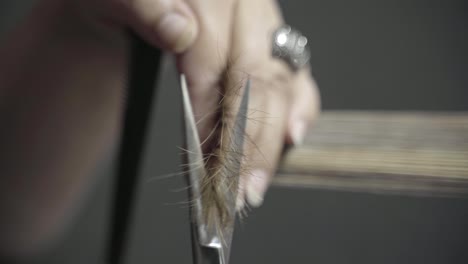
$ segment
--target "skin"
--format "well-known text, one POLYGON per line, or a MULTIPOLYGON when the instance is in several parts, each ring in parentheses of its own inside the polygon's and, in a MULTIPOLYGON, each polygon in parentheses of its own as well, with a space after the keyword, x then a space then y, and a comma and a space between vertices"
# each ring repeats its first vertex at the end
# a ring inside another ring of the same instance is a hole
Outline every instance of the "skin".
POLYGON ((74 211, 72 205, 77 204, 90 181, 91 172, 112 148, 119 130, 128 53, 128 48, 123 29, 130 28, 151 44, 175 55, 179 71, 186 74, 201 140, 207 138, 215 123, 213 110, 219 102, 221 73, 230 64, 228 87, 238 87, 249 75, 252 81, 245 158, 248 173, 241 175, 237 205, 239 210, 247 204, 254 207, 261 205, 284 144, 301 144, 307 125, 319 112, 318 90, 308 68, 293 73, 282 61, 271 57, 271 33, 284 22, 277 4, 274 0, 99 0, 42 0, 21 25, 17 26, 0 46, 0 123, 9 125, 0 129, 0 182, 0 211, 3 217, 0 222, 0 249, 11 254, 32 254, 57 235, 74 211), (176 24, 185 18, 185 23, 176 24))

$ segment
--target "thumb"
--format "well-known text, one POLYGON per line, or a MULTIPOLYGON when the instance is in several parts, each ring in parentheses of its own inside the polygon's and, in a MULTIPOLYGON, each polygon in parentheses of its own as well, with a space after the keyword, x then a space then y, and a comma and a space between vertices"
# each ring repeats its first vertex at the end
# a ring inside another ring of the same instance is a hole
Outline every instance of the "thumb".
POLYGON ((194 42, 198 33, 198 25, 194 13, 184 0, 126 0, 122 1, 113 1, 119 3, 117 15, 144 39, 151 44, 174 53, 181 53, 188 49, 194 42))

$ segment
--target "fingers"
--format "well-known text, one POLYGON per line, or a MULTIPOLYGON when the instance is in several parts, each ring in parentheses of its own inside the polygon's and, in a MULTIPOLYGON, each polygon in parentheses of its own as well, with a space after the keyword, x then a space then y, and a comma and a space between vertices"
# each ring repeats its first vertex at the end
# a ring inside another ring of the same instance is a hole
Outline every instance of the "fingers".
MULTIPOLYGON (((220 77, 226 65, 230 47, 232 12, 234 1, 204 0, 108 0, 111 4, 112 13, 117 21, 128 25, 147 41, 154 45, 178 54, 177 59, 178 72, 185 73, 196 120, 202 142, 209 136, 214 124, 215 114, 220 97, 220 77)), ((202 147, 206 150, 206 144, 202 147)))
POLYGON ((188 49, 194 42, 198 33, 198 24, 194 13, 186 2, 182 0, 110 0, 111 8, 114 12, 115 19, 128 25, 142 37, 151 44, 175 53, 180 53, 188 49))
POLYGON ((308 69, 304 69, 294 76, 288 84, 282 83, 283 86, 273 90, 270 88, 273 84, 268 85, 269 87, 262 87, 262 84, 257 85, 257 89, 253 89, 252 98, 252 109, 264 109, 261 111, 253 111, 249 117, 251 121, 248 133, 251 133, 252 139, 246 153, 249 165, 252 169, 250 173, 246 175, 241 175, 245 179, 239 184, 244 184, 238 198, 238 209, 241 209, 244 203, 243 196, 250 206, 257 207, 261 205, 264 197, 276 168, 278 160, 281 154, 283 146, 283 140, 286 135, 286 143, 300 145, 304 139, 307 128, 312 121, 316 118, 319 112, 320 104, 319 100, 318 89, 311 77, 308 69))
POLYGON ((238 81, 244 79, 247 73, 251 79, 251 91, 247 125, 244 163, 245 171, 241 176, 236 209, 241 210, 246 202, 251 206, 258 206, 262 204, 264 195, 274 173, 284 142, 291 103, 293 98, 293 91, 291 87, 291 81, 294 77, 292 72, 281 61, 273 59, 271 55, 271 36, 275 29, 284 22, 274 1, 266 0, 249 1, 241 0, 237 3, 233 26, 231 56, 233 64, 230 74, 233 80, 227 87, 236 89, 238 81))
POLYGON ((311 77, 309 69, 302 69, 294 79, 292 83, 293 95, 293 100, 288 121, 288 125, 286 137, 286 143, 294 145, 299 145, 303 143, 307 128, 312 121, 316 119, 320 111, 320 99, 318 87, 315 82, 311 77))
POLYGON ((272 58, 271 52, 272 48, 271 36, 275 29, 284 23, 275 1, 267 0, 259 0, 255 1, 239 0, 233 25, 232 56, 234 63, 232 75, 238 74, 240 80, 243 73, 248 73, 252 79, 250 107, 247 129, 248 139, 245 148, 245 161, 244 166, 248 168, 241 177, 237 201, 237 209, 241 210, 245 204, 255 207, 260 206, 276 168, 281 154, 285 139, 287 143, 301 144, 309 123, 318 113, 319 105, 318 90, 310 75, 309 69, 304 69, 294 74, 282 61, 272 58))
POLYGON ((280 156, 283 145, 286 127, 286 121, 289 114, 290 96, 286 86, 281 86, 271 90, 271 86, 276 84, 267 82, 259 83, 252 82, 251 109, 249 113, 249 122, 247 126, 247 134, 249 137, 245 149, 246 161, 245 165, 249 167, 247 173, 240 176, 245 178, 244 182, 245 194, 244 199, 252 206, 257 207, 261 205, 266 191, 276 168, 278 160, 280 156))
MULTIPOLYGON (((202 142, 209 136, 215 124, 216 113, 219 106, 219 101, 222 93, 220 84, 223 72, 228 62, 228 57, 231 44, 231 25, 234 1, 204 0, 187 0, 188 5, 192 8, 197 18, 202 29, 193 45, 184 53, 177 57, 177 64, 179 71, 186 75, 191 98, 194 110, 195 117, 202 142)), ((209 145, 205 143, 202 147, 206 151, 209 145)))

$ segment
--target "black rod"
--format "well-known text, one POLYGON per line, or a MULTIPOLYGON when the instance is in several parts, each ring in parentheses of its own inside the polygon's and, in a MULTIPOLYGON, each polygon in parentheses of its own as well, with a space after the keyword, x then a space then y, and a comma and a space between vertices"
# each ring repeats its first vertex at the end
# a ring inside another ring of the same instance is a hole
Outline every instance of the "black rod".
POLYGON ((118 157, 115 194, 112 214, 111 217, 110 238, 107 259, 107 264, 118 264, 123 262, 123 258, 127 244, 129 227, 131 223, 133 212, 134 202, 139 183, 145 142, 152 105, 156 98, 154 94, 157 89, 156 87, 160 64, 161 54, 161 50, 154 48, 134 34, 130 32, 131 46, 131 53, 129 69, 126 105, 123 118, 123 130, 121 136, 118 157))

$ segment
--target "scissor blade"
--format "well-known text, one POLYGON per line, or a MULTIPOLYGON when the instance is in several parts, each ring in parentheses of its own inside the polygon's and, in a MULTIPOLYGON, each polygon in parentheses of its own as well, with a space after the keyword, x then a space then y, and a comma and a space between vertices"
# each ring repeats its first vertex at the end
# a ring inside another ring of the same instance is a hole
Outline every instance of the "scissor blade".
MULTIPOLYGON (((235 152, 240 154, 239 157, 241 157, 243 152, 243 147, 245 135, 246 125, 248 106, 250 91, 250 79, 247 79, 245 87, 236 118, 234 122, 231 143, 230 149, 235 152)), ((226 195, 230 196, 227 200, 229 204, 230 212, 234 219, 226 226, 224 228, 222 236, 224 240, 221 250, 220 255, 223 260, 222 264, 227 264, 230 256, 230 251, 232 240, 234 228, 236 211, 236 206, 237 190, 236 188, 236 192, 230 193, 226 195)), ((236 159, 231 159, 232 165, 230 170, 236 177, 240 177, 241 163, 241 158, 236 159)))
POLYGON ((206 174, 201 146, 196 125, 188 91, 185 76, 181 74, 181 85, 185 125, 185 131, 187 166, 189 180, 192 208, 191 213, 192 220, 195 224, 198 239, 205 240, 207 235, 200 225, 203 221, 201 197, 201 181, 206 174))
MULTIPOLYGON (((243 156, 243 147, 245 135, 248 106, 250 90, 250 79, 247 79, 244 91, 241 100, 236 118, 234 123, 233 130, 233 137, 231 141, 231 149, 237 153, 242 154, 238 156, 243 156)), ((241 159, 232 159, 233 165, 231 171, 239 175, 241 168, 241 159)), ((235 211, 235 205, 233 210, 235 211)))
POLYGON ((156 49, 131 32, 130 37, 132 45, 131 63, 129 69, 129 81, 127 99, 124 116, 123 129, 120 141, 116 180, 115 194, 109 235, 110 235, 106 262, 113 264, 118 264, 124 262, 125 248, 127 244, 129 228, 133 217, 135 202, 135 197, 139 187, 141 179, 141 165, 144 155, 146 134, 148 125, 151 120, 151 108, 154 100, 154 96, 157 89, 156 85, 160 66, 161 50, 156 49))
MULTIPOLYGON (((182 74, 181 79, 181 85, 185 118, 186 160, 188 168, 188 176, 190 184, 190 193, 192 205, 191 214, 192 241, 194 254, 195 263, 200 264, 226 264, 228 263, 235 219, 235 212, 236 192, 230 192, 226 194, 226 198, 230 212, 233 218, 228 225, 219 229, 214 225, 208 226, 203 217, 203 205, 201 201, 201 181, 207 172, 204 166, 204 161, 199 138, 185 78, 182 74)), ((230 150, 242 154, 245 133, 247 109, 250 87, 250 81, 248 80, 233 127, 233 137, 230 141, 230 150)), ((241 164, 240 160, 234 159, 229 172, 235 177, 239 177, 241 164)))

